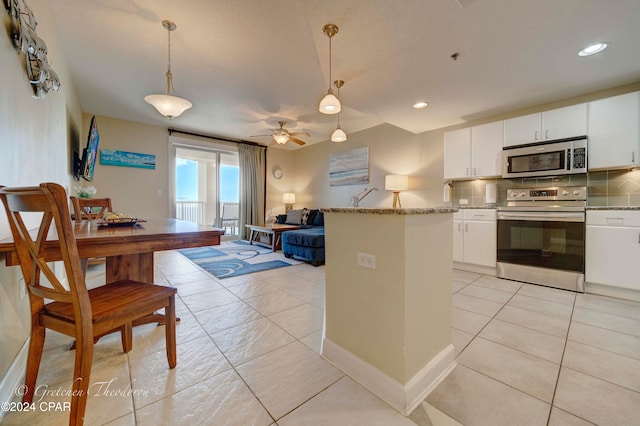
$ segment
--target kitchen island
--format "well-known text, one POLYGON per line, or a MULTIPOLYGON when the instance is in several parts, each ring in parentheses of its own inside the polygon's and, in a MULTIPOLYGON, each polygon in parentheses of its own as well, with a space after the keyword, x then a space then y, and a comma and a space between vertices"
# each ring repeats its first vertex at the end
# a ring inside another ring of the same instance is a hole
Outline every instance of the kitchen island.
POLYGON ((323 356, 392 406, 407 415, 419 404, 456 365, 451 337, 452 281, 452 215, 457 208, 439 208, 391 209, 369 208, 333 208, 321 209, 325 212, 326 294, 325 337, 323 343, 323 356))

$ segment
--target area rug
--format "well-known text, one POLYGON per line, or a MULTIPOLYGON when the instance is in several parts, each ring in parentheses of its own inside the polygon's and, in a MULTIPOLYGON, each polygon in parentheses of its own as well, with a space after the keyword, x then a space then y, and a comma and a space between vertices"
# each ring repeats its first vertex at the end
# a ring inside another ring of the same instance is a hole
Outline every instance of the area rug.
POLYGON ((217 278, 227 278, 303 263, 297 260, 285 258, 282 252, 273 252, 270 248, 254 245, 249 245, 248 241, 240 240, 224 241, 218 246, 212 246, 177 250, 184 256, 217 278))

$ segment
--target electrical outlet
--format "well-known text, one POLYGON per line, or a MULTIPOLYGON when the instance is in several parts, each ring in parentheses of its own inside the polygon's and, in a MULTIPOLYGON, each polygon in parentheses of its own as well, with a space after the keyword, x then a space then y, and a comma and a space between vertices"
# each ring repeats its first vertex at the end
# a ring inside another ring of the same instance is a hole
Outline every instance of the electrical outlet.
POLYGON ((20 299, 24 298, 26 295, 26 286, 24 278, 23 277, 19 279, 19 293, 20 299))
POLYGON ((462 205, 468 205, 468 199, 459 199, 459 204, 462 205))
POLYGON ((357 255, 357 265, 363 267, 372 269, 376 269, 376 260, 375 255, 364 253, 358 252, 357 255))

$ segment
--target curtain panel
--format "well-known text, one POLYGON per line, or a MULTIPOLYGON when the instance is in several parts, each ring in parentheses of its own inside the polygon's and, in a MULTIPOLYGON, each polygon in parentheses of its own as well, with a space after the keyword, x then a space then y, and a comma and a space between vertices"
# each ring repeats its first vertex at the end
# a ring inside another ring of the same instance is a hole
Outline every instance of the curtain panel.
POLYGON ((266 147, 261 147, 242 144, 238 145, 239 161, 240 210, 239 215, 239 234, 242 239, 249 240, 249 233, 246 224, 263 224, 265 220, 266 165, 266 147))

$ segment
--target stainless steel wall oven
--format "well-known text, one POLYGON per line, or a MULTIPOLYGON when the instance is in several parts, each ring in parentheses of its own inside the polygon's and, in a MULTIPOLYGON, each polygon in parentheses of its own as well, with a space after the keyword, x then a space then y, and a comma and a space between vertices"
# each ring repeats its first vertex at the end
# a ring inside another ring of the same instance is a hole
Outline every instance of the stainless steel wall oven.
POLYGON ((498 208, 497 233, 497 273, 499 277, 504 278, 576 291, 584 292, 585 228, 586 187, 563 187, 520 189, 507 189, 507 206, 498 208))

